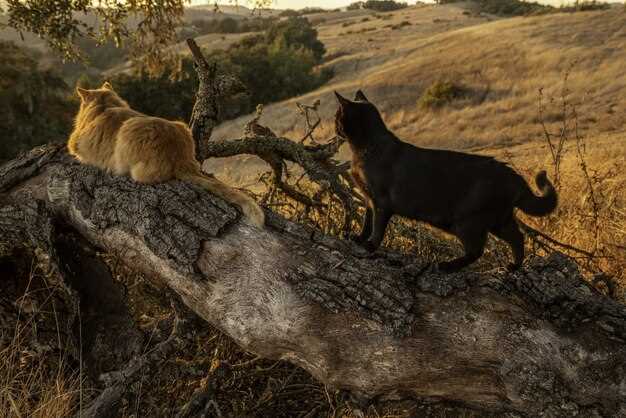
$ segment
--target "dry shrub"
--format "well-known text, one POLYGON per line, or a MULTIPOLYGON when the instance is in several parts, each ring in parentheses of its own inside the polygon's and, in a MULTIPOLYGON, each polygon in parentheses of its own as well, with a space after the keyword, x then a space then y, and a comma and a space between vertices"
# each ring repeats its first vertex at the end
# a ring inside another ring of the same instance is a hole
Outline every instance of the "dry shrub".
POLYGON ((543 98, 543 89, 539 93, 539 121, 549 153, 552 171, 551 175, 559 192, 560 203, 555 214, 545 218, 535 218, 529 221, 545 233, 575 249, 554 245, 547 247, 541 243, 533 242, 544 249, 558 249, 576 258, 585 271, 591 275, 608 274, 623 289, 626 285, 626 176, 623 170, 623 160, 613 154, 619 154, 619 149, 598 147, 598 138, 594 140, 593 148, 589 147, 580 125, 581 116, 578 111, 586 97, 574 101, 568 86, 568 79, 575 62, 565 72, 558 97, 543 98), (547 122, 544 117, 545 113, 556 115, 547 122))
POLYGON ((424 92, 419 101, 421 107, 429 109, 441 107, 455 100, 463 97, 468 93, 466 88, 463 86, 454 82, 446 80, 439 80, 434 83, 424 92))

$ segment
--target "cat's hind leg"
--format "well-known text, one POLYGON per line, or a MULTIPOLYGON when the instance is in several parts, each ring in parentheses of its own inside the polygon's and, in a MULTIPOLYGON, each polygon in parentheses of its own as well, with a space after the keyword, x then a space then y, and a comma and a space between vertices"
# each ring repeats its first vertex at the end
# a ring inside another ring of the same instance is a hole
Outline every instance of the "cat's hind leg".
POLYGON ((383 239, 385 234, 386 228, 393 213, 389 209, 377 207, 376 206, 373 210, 372 225, 372 231, 371 235, 368 240, 363 243, 365 249, 371 252, 375 251, 380 245, 383 239))
POLYGON ((453 232, 461 242, 464 248, 465 254, 462 256, 452 260, 438 263, 439 270, 446 272, 455 272, 471 264, 477 260, 482 256, 486 242, 488 228, 486 227, 482 216, 481 218, 464 220, 462 224, 457 225, 453 228, 453 232))
POLYGON ((508 265, 508 270, 516 270, 521 266, 524 258, 524 234, 521 232, 514 216, 512 215, 507 222, 497 228, 492 229, 491 232, 500 239, 508 243, 511 248, 514 262, 508 265))

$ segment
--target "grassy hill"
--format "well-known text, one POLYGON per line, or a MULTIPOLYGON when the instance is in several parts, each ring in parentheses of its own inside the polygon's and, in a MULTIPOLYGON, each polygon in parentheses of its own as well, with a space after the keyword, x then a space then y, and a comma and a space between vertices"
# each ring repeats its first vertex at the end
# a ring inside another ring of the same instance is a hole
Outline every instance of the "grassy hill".
MULTIPOLYGON (((626 14, 620 6, 603 11, 553 14, 544 16, 501 19, 472 13, 468 3, 442 6, 422 5, 386 14, 364 11, 324 14, 328 20, 318 25, 320 37, 329 51, 326 65, 335 68, 335 77, 323 87, 304 96, 266 106, 261 121, 278 134, 298 139, 303 134, 303 123, 295 111, 295 101, 310 103, 321 99, 322 136, 333 136, 333 117, 336 107, 333 90, 351 97, 359 87, 379 107, 388 126, 403 140, 422 146, 469 151, 492 155, 508 162, 529 178, 539 169, 546 169, 554 179, 554 166, 541 120, 556 141, 565 121, 567 128, 561 165, 560 210, 555 216, 534 221, 534 225, 563 241, 588 249, 598 248, 610 255, 611 260, 601 264, 626 282, 626 275, 618 267, 626 262, 626 120, 626 14), (444 80, 460 87, 465 94, 436 110, 421 105, 421 97, 435 82, 444 80), (563 97, 567 103, 576 105, 577 119, 573 119, 570 108, 563 119, 563 97), (580 139, 580 154, 576 145, 575 121, 580 139), (540 90, 544 109, 541 118, 539 112, 540 90), (587 174, 582 171, 580 163, 585 163, 587 174)), ((257 157, 240 157, 227 162, 215 160, 206 163, 208 169, 237 183, 248 186, 255 184, 260 173, 268 169, 257 157)), ((224 123, 215 132, 216 140, 240 137, 249 116, 224 123)), ((341 150, 342 159, 350 158, 348 148, 341 150)))

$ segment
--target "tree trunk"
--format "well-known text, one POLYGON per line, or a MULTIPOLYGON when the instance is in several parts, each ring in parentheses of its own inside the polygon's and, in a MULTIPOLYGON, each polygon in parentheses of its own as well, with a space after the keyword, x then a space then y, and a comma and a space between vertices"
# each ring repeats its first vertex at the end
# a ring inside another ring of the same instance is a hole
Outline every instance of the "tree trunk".
POLYGON ((334 239, 268 212, 264 231, 241 223, 239 212, 227 203, 193 185, 175 181, 159 185, 138 185, 128 178, 111 176, 97 169, 75 163, 59 145, 35 149, 0 168, 0 241, 44 245, 58 224, 73 229, 95 247, 108 252, 174 291, 190 309, 234 339, 242 348, 271 359, 284 359, 300 366, 329 386, 350 391, 359 399, 416 397, 422 399, 455 401, 476 408, 535 416, 626 416, 626 307, 601 295, 583 280, 574 261, 560 254, 530 260, 524 268, 514 274, 498 270, 485 273, 463 272, 445 275, 434 271, 412 256, 389 253, 369 255, 347 241, 334 239))

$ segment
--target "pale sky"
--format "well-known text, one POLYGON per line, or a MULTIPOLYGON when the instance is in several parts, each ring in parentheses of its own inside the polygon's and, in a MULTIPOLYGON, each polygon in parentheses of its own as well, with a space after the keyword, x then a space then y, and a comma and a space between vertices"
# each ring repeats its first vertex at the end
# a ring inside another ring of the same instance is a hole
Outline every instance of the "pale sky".
MULTIPOLYGON (((320 7, 329 9, 347 6, 349 4, 357 0, 273 0, 273 8, 286 9, 300 9, 306 7, 320 7)), ((549 4, 557 6, 566 3, 573 3, 573 0, 538 0, 539 3, 549 4)), ((192 0, 192 5, 210 4, 214 4, 214 1, 200 0, 192 0)), ((249 6, 252 4, 245 1, 247 0, 239 0, 239 4, 243 6, 249 6)), ((415 4, 416 0, 398 0, 400 1, 404 1, 410 4, 415 4)), ((234 4, 225 0, 221 0, 217 3, 224 4, 234 4)), ((607 2, 624 2, 624 0, 603 0, 607 2)), ((424 2, 431 2, 432 4, 433 1, 424 0, 424 2)))

